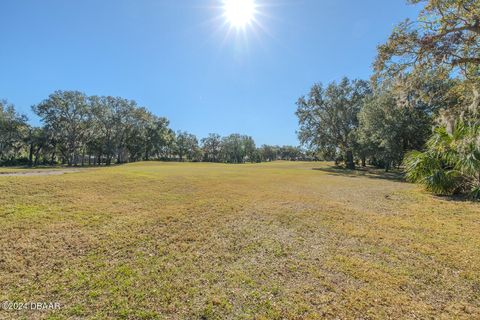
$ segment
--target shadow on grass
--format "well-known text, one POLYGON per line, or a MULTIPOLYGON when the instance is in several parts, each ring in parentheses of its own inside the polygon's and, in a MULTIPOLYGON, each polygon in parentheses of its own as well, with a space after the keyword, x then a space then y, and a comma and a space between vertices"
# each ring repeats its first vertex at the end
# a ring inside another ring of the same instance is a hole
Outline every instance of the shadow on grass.
POLYGON ((393 181, 400 182, 405 182, 404 174, 399 171, 395 171, 385 172, 386 170, 369 167, 360 167, 354 170, 346 169, 342 167, 332 166, 333 167, 315 168, 311 169, 325 172, 331 175, 339 176, 354 177, 364 177, 374 179, 380 179, 393 181))
POLYGON ((469 196, 470 195, 464 194, 455 194, 453 195, 433 195, 434 198, 441 200, 452 202, 460 202, 476 204, 480 204, 480 199, 474 199, 469 196))

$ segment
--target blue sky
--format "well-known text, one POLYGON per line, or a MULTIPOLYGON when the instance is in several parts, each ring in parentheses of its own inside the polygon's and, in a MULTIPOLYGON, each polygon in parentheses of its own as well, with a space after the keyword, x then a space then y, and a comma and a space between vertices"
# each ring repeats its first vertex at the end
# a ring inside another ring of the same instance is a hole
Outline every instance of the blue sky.
POLYGON ((417 8, 406 4, 405 0, 258 0, 257 23, 243 32, 230 31, 222 15, 221 0, 10 0, 1 0, 0 5, 0 98, 5 98, 14 103, 19 111, 28 115, 32 123, 39 123, 29 108, 56 90, 79 90, 91 95, 111 95, 134 99, 157 115, 166 116, 175 130, 181 129, 194 133, 200 138, 213 131, 224 135, 235 132, 252 135, 258 144, 298 144, 296 136, 297 120, 294 114, 298 97, 308 92, 313 83, 337 80, 344 76, 368 79, 377 45, 385 41, 395 25, 405 18, 417 16, 417 8))

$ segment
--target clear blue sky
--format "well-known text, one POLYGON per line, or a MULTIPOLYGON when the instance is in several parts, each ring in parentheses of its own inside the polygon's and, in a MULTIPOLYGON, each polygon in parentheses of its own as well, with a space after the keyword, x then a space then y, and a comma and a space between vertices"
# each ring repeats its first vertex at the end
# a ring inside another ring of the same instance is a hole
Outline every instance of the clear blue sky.
POLYGON ((368 79, 377 45, 385 41, 395 24, 407 17, 415 17, 418 9, 406 4, 405 0, 257 0, 258 6, 257 23, 243 33, 229 32, 222 15, 221 0, 0 0, 0 98, 5 98, 16 105, 19 111, 28 115, 32 123, 39 123, 29 108, 56 90, 79 90, 91 95, 111 95, 134 99, 157 115, 167 116, 174 130, 182 129, 194 133, 200 138, 212 131, 223 135, 235 132, 252 135, 258 144, 298 144, 296 136, 297 120, 294 114, 298 97, 308 92, 313 83, 338 80, 343 76, 368 79))

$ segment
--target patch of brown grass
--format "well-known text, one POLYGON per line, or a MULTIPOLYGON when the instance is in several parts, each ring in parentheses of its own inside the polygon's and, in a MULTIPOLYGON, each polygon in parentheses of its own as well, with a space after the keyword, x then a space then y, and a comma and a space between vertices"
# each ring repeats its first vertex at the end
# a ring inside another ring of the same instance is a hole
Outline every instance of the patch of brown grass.
POLYGON ((0 177, 0 300, 61 302, 61 309, 52 311, 0 311, 0 318, 57 319, 77 318, 172 319, 194 318, 213 319, 236 318, 278 319, 349 318, 375 319, 394 318, 480 318, 480 209, 478 204, 438 199, 420 191, 413 185, 387 179, 378 179, 368 173, 355 176, 316 170, 320 164, 279 162, 254 165, 195 164, 147 162, 56 176, 30 177, 0 177))

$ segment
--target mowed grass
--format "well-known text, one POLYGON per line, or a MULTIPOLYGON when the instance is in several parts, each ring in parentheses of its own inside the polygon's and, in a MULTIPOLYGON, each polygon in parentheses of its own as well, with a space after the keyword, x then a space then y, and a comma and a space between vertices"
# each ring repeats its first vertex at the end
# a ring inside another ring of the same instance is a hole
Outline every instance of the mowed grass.
POLYGON ((93 169, 56 176, 0 176, 0 300, 24 302, 60 302, 60 310, 11 312, 0 310, 0 319, 331 319, 480 319, 480 207, 478 203, 452 201, 431 196, 414 186, 379 174, 353 173, 331 170, 323 163, 282 162, 240 165, 147 162, 109 168, 93 169))

